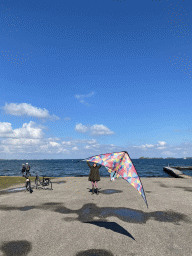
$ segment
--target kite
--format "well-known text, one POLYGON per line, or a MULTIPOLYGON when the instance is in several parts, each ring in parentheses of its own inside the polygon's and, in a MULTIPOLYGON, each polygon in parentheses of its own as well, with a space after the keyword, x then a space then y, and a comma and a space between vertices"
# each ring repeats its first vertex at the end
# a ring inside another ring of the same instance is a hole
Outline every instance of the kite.
POLYGON ((141 181, 127 151, 121 151, 123 152, 118 152, 103 154, 98 155, 87 158, 81 161, 88 161, 100 164, 106 167, 108 171, 111 175, 111 180, 115 180, 114 179, 119 177, 120 176, 133 186, 140 194, 143 198, 147 206, 148 208, 148 206, 144 191, 141 181))

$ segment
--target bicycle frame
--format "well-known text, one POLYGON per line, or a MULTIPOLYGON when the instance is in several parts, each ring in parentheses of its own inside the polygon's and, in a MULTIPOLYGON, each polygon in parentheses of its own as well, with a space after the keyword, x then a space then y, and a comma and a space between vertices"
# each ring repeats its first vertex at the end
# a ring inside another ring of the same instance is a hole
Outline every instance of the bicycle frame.
POLYGON ((51 191, 52 189, 52 183, 49 178, 45 178, 45 176, 43 176, 43 180, 39 180, 41 179, 39 177, 37 173, 35 180, 36 188, 37 189, 39 185, 43 186, 44 187, 49 185, 50 183, 51 185, 51 191))

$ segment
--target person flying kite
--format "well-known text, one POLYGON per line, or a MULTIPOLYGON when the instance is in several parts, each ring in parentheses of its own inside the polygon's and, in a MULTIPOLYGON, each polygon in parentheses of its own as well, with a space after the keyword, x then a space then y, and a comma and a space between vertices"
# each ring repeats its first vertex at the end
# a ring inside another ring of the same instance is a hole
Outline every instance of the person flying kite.
POLYGON ((123 152, 118 152, 103 154, 98 155, 87 158, 82 160, 83 161, 98 163, 99 164, 105 166, 110 174, 111 180, 114 180, 120 176, 133 186, 139 193, 143 198, 147 206, 148 208, 148 206, 144 191, 140 178, 131 160, 127 151, 121 151, 123 152))

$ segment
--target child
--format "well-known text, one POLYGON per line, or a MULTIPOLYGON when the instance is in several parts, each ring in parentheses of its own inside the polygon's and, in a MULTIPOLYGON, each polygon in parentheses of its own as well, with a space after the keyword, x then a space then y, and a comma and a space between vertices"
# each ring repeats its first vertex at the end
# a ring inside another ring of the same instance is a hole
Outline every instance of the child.
POLYGON ((87 162, 87 163, 91 170, 90 171, 89 177, 88 180, 91 181, 92 185, 92 194, 94 194, 94 184, 96 188, 97 193, 96 191, 97 195, 98 195, 98 188, 97 181, 100 181, 99 167, 100 169, 101 165, 99 166, 97 166, 95 162, 92 167, 88 161, 87 162))

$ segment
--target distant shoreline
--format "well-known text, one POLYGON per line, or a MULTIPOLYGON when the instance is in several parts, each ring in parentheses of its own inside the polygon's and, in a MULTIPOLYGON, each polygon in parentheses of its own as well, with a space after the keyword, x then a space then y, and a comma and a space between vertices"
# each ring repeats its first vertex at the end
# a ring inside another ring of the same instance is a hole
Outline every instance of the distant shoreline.
POLYGON ((167 157, 168 158, 156 157, 141 157, 137 159, 183 159, 187 160, 188 159, 192 159, 192 157, 188 157, 184 158, 183 157, 179 158, 167 157))

